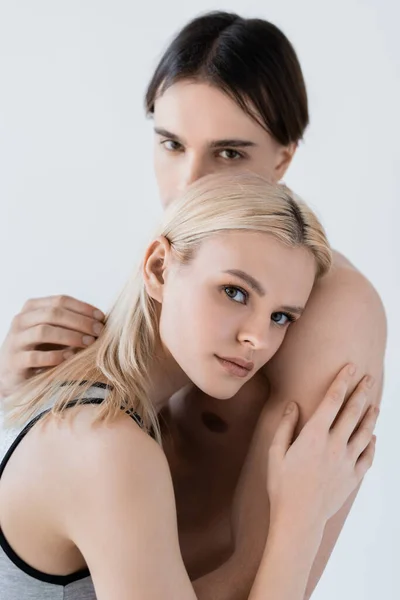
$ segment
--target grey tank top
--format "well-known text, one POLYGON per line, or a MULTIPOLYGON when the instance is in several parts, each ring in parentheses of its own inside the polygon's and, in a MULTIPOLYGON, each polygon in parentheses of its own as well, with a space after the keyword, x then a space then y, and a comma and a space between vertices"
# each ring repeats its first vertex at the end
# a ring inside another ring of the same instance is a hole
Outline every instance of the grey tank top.
MULTIPOLYGON (((46 574, 33 568, 19 557, 10 546, 2 532, 0 522, 0 600, 96 600, 96 596, 89 570, 85 569, 66 576, 46 574)), ((4 423, 4 417, 0 412, 0 478, 13 452, 28 432, 48 411, 55 401, 42 408, 30 421, 15 428, 5 428, 4 423)), ((107 385, 99 383, 91 387, 85 395, 84 404, 100 404, 104 399, 107 392, 107 385)), ((139 425, 143 425, 139 416, 135 413, 128 413, 139 425)), ((76 402, 70 402, 67 406, 73 406, 76 402)))

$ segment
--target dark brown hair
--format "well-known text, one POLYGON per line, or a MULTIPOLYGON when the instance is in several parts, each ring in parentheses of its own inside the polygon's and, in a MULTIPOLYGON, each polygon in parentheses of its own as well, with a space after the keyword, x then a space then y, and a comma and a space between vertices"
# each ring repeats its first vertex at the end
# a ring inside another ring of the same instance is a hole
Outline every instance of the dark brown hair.
POLYGON ((235 14, 223 12, 212 12, 194 19, 181 30, 173 40, 162 57, 149 84, 145 98, 146 112, 153 115, 155 99, 177 81, 188 80, 207 82, 227 94, 282 145, 300 141, 309 122, 307 95, 302 72, 294 48, 284 34, 274 25, 262 19, 245 19, 235 14))

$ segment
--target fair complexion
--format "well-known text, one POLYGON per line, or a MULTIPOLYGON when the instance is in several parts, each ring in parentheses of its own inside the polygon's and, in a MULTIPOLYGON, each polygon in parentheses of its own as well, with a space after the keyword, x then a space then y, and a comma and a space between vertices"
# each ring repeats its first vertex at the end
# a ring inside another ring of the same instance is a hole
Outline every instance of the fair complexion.
MULTIPOLYGON (((300 318, 313 286, 315 274, 315 262, 311 253, 303 248, 289 248, 268 234, 249 231, 231 231, 205 238, 188 264, 182 265, 175 256, 167 239, 161 236, 150 245, 144 257, 143 278, 148 294, 156 301, 159 314, 159 346, 149 374, 149 398, 158 411, 167 403, 171 395, 192 379, 205 391, 222 399, 233 396, 275 352, 283 340, 291 319, 300 318), (254 364, 252 371, 238 374, 220 364, 216 356, 251 359, 254 364)), ((69 428, 68 419, 60 423, 48 421, 33 428, 16 449, 1 478, 0 522, 10 544, 31 566, 48 573, 74 572, 85 565, 79 548, 71 548, 71 540, 65 540, 59 528, 65 526, 63 512, 58 513, 59 500, 45 500, 50 488, 58 489, 54 477, 63 460, 59 451, 63 444, 71 443, 71 456, 76 450, 76 460, 79 452, 74 439, 76 426, 69 428), (35 469, 35 465, 47 471, 51 487, 35 469), (39 478, 43 485, 36 485, 39 478)), ((97 469, 87 464, 91 486, 104 475, 101 456, 105 450, 109 461, 113 455, 111 447, 92 449, 90 440, 106 440, 110 430, 146 441, 146 436, 132 426, 131 421, 122 417, 109 427, 90 428, 90 416, 96 411, 92 406, 66 412, 67 416, 78 414, 80 426, 88 427, 85 455, 96 457, 97 469)), ((139 441, 141 471, 152 469, 153 442, 139 441)), ((161 473, 160 480, 165 481, 166 473, 161 473)))
POLYGON ((276 142, 256 121, 246 114, 235 102, 215 88, 203 83, 192 83, 184 81, 172 85, 155 101, 154 122, 155 141, 154 150, 154 165, 162 203, 166 206, 191 183, 206 175, 228 170, 233 173, 247 170, 263 176, 271 181, 278 181, 284 174, 295 152, 296 144, 285 147, 276 142))
MULTIPOLYGON (((159 446, 122 412, 112 423, 95 426, 92 421, 99 407, 80 407, 71 410, 71 419, 58 420, 53 417, 35 426, 19 445, 8 463, 1 480, 0 515, 3 530, 14 550, 36 569, 51 573, 70 573, 88 565, 99 600, 140 598, 146 600, 162 597, 168 600, 210 599, 210 590, 194 592, 180 554, 172 482, 165 456, 159 446)), ((260 367, 283 338, 285 329, 283 314, 288 304, 302 309, 311 291, 315 266, 312 256, 302 248, 289 249, 266 234, 232 233, 206 239, 189 265, 181 266, 174 259, 167 241, 163 238, 156 240, 146 253, 143 272, 147 292, 158 303, 161 345, 169 371, 176 374, 176 388, 182 384, 179 372, 190 378, 185 369, 189 364, 194 380, 215 396, 227 397, 239 390, 246 378, 220 367, 214 360, 215 355, 226 351, 239 352, 252 345, 255 368, 260 367), (250 294, 246 305, 236 300, 236 285, 225 278, 226 270, 247 274, 246 279, 266 294, 253 298, 250 294), (199 320, 206 332, 196 343, 171 344, 183 320, 186 327, 199 320), (301 289, 287 279, 295 278, 298 271, 303 272, 301 289), (253 243, 262 257, 254 264, 253 243), (282 277, 282 265, 286 266, 289 277, 282 277), (204 379, 205 367, 211 375, 209 381, 204 379), (272 266, 273 259, 279 263, 278 270, 272 266), (185 312, 188 300, 194 304, 185 312)), ((344 408, 342 404, 355 374, 345 367, 334 381, 316 413, 295 442, 291 444, 298 415, 296 406, 284 416, 274 438, 263 474, 264 487, 269 491, 272 510, 271 537, 266 545, 260 569, 250 595, 250 599, 302 600, 309 570, 318 549, 325 523, 359 482, 372 463, 374 448, 372 436, 377 414, 369 413, 354 436, 350 437, 360 419, 369 391, 363 380, 344 408), (306 481, 306 486, 298 486, 298 479, 306 481), (301 552, 300 562, 292 547, 301 552)), ((166 389, 159 375, 159 356, 150 371, 157 383, 151 391, 151 401, 161 408, 174 388, 166 389)))
MULTIPOLYGON (((315 280, 315 261, 311 252, 302 247, 295 248, 286 246, 271 235, 248 231, 231 231, 205 238, 190 265, 183 265, 175 259, 167 240, 160 237, 150 248, 152 253, 148 260, 148 266, 152 269, 146 281, 152 295, 162 306, 160 318, 160 337, 170 355, 196 386, 214 398, 223 399, 231 398, 278 350, 291 323, 299 319, 305 307, 315 280), (157 265, 160 272, 154 275, 157 265)), ((172 364, 166 371, 174 373, 172 364)), ((189 381, 182 380, 180 387, 189 381)), ((164 391, 166 377, 163 373, 164 391)))

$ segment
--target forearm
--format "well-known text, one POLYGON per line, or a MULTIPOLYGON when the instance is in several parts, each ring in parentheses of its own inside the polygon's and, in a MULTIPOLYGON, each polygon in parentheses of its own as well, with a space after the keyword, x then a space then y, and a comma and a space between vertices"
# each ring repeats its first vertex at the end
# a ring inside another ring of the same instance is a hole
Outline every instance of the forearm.
POLYGON ((271 526, 262 560, 255 580, 249 596, 249 600, 303 600, 310 572, 321 542, 324 528, 318 524, 308 526, 304 519, 296 523, 291 523, 280 521, 271 526))
POLYGON ((262 559, 257 573, 241 562, 235 554, 219 568, 192 582, 197 598, 203 600, 304 600, 309 575, 322 540, 324 527, 320 525, 307 525, 308 521, 304 520, 294 523, 282 520, 271 525, 262 559))

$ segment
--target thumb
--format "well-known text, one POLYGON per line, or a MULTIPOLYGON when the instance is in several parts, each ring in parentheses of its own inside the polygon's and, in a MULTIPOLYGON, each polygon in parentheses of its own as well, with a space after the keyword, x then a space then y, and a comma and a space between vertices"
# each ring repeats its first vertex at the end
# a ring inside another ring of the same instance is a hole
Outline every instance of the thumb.
POLYGON ((290 402, 287 406, 276 431, 272 444, 273 444, 276 450, 280 453, 282 457, 286 454, 293 440, 296 425, 298 421, 299 413, 297 404, 294 402, 290 402))

